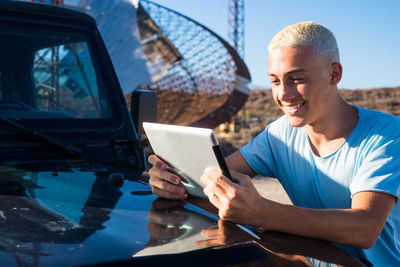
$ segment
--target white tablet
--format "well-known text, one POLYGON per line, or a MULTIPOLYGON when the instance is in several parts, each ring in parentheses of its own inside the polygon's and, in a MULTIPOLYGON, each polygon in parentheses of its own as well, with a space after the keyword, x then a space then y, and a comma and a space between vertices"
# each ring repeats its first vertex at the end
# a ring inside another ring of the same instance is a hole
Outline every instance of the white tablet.
POLYGON ((200 181, 200 178, 207 167, 212 167, 220 169, 224 175, 231 179, 229 172, 219 146, 218 141, 212 129, 152 123, 144 122, 143 127, 149 141, 155 154, 163 160, 167 165, 170 171, 175 173, 182 178, 182 182, 189 195, 206 198, 203 192, 203 187, 200 181))

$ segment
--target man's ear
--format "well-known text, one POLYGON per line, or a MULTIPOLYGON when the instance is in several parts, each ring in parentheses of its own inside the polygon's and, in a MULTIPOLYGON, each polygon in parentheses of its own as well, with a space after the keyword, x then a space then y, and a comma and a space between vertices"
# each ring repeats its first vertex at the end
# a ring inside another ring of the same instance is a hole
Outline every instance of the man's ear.
POLYGON ((331 66, 330 79, 331 77, 330 83, 333 85, 335 85, 339 83, 342 77, 343 70, 342 65, 338 62, 333 62, 331 66))

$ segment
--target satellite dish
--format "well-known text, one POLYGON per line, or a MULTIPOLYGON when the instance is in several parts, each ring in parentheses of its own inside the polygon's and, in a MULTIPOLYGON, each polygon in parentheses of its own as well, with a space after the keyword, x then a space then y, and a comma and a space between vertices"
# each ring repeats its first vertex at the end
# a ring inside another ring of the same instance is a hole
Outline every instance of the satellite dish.
POLYGON ((139 85, 139 89, 149 89, 157 93, 158 99, 158 110, 159 122, 164 123, 214 128, 220 124, 227 121, 241 109, 248 97, 249 91, 247 86, 251 79, 247 67, 236 51, 224 40, 212 31, 194 20, 175 11, 149 1, 140 1, 137 11, 138 26, 143 48, 149 60, 153 58, 156 51, 160 59, 159 64, 170 64, 165 73, 154 78, 151 83, 139 85))

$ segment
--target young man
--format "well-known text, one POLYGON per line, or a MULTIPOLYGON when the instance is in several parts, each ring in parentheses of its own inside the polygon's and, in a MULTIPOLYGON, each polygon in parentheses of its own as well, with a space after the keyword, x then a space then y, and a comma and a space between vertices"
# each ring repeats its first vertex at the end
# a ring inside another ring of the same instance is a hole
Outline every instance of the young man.
MULTIPOLYGON (((289 26, 278 33, 269 44, 269 72, 274 100, 286 115, 272 123, 256 138, 226 159, 228 166, 238 183, 232 183, 217 170, 206 170, 201 179, 205 187, 204 191, 213 205, 218 207, 220 219, 257 226, 262 228, 322 239, 338 244, 353 256, 369 261, 377 266, 400 266, 400 207, 397 202, 400 192, 400 119, 394 116, 349 105, 339 95, 337 85, 341 79, 342 72, 336 40, 328 29, 312 22, 304 22, 289 26), (293 202, 293 206, 280 204, 261 197, 257 192, 250 178, 256 174, 278 178, 293 202)), ((180 178, 164 170, 166 165, 155 156, 150 156, 149 161, 154 166, 150 171, 153 192, 161 197, 174 198, 186 198, 185 190, 180 185, 180 178)))

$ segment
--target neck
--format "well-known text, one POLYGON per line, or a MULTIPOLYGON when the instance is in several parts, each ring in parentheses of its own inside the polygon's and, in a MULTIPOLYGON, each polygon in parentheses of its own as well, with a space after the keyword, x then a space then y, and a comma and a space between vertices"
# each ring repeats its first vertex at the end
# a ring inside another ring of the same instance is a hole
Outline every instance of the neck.
POLYGON ((358 114, 356 109, 344 101, 338 93, 336 101, 332 101, 332 105, 326 109, 325 116, 316 123, 309 124, 304 127, 308 135, 311 147, 314 153, 318 156, 324 157, 333 153, 344 143, 346 139, 355 127, 358 121, 358 114))

